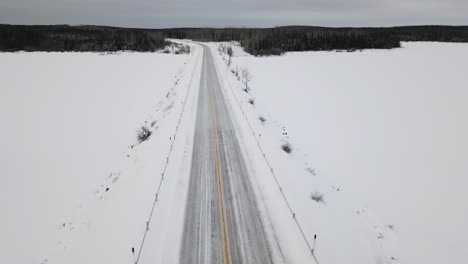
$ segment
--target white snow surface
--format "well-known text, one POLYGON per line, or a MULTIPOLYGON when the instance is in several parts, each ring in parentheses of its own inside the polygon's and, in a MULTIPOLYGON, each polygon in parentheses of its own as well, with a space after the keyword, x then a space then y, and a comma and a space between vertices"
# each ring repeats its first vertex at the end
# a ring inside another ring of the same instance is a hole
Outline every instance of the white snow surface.
MULTIPOLYGON (((0 113, 2 124, 0 139, 2 149, 0 161, 1 180, 0 189, 0 263, 133 263, 132 246, 138 252, 156 190, 158 186, 173 136, 193 74, 199 51, 195 48, 190 55, 181 55, 127 52, 112 54, 82 53, 0 53, 0 113), (137 144, 137 130, 143 125, 149 126, 153 134, 147 141, 137 144)), ((174 165, 182 167, 177 161, 185 157, 183 148, 179 147, 174 165)), ((168 190, 172 195, 167 198, 178 200, 179 192, 168 190)), ((181 132, 180 144, 185 144, 188 136, 181 132)), ((142 259, 145 253, 148 249, 142 251, 142 259)), ((178 202, 169 200, 168 204, 178 202)))
MULTIPOLYGON (((468 45, 449 43, 404 43, 402 48, 390 50, 367 50, 360 52, 293 52, 282 56, 264 57, 247 56, 237 44, 230 69, 226 67, 221 54, 217 56, 223 74, 241 103, 241 107, 277 176, 280 184, 310 243, 317 234, 315 254, 319 263, 461 263, 466 257, 464 246, 468 244, 468 194, 465 190, 468 183, 468 118, 466 62, 468 58, 468 45), (249 94, 242 91, 243 85, 230 70, 247 68, 253 76, 249 94), (279 148, 288 141, 293 149, 290 155, 279 148), (323 202, 312 201, 311 194, 323 194, 323 202), (259 120, 260 115, 267 120, 263 125, 259 120), (248 102, 254 98, 254 106, 248 102)), ((265 200, 273 218, 282 218, 277 197, 265 200)), ((291 239, 284 233, 293 231, 290 224, 288 228, 276 227, 280 237, 291 239)), ((274 182, 266 180, 260 189, 264 194, 274 187, 274 182)), ((252 150, 256 147, 253 140, 247 147, 252 150)), ((256 160, 257 168, 262 159, 250 157, 256 160)), ((217 43, 212 43, 213 50, 217 50, 217 43)), ((265 179, 266 173, 256 176, 265 179)))
MULTIPOLYGON (((263 156, 263 151, 309 243, 313 245, 313 236, 318 235, 314 253, 318 263, 461 263, 464 258, 463 246, 468 244, 468 213, 466 185, 468 172, 468 107, 466 103, 468 82, 465 73, 468 45, 441 43, 403 43, 402 49, 355 52, 301 52, 272 57, 252 57, 235 44, 232 64, 229 69, 217 51, 217 43, 212 43, 220 79, 238 131, 269 236, 277 239, 287 263, 314 263, 312 258, 263 156), (252 76, 249 94, 243 91, 243 85, 230 70, 248 68, 252 76), (323 194, 323 202, 312 201, 311 194, 323 194), (289 155, 280 147, 286 142, 293 147, 289 155), (266 119, 263 125, 259 120, 260 115, 266 119)), ((135 263, 158 185, 162 184, 139 263, 177 263, 192 150, 202 50, 191 42, 192 51, 189 55, 122 53, 103 56, 91 53, 0 53, 1 110, 0 209, 0 262, 8 263, 135 263), (143 124, 149 126, 154 134, 146 141, 137 145, 136 132, 143 124), (160 176, 171 153, 164 178, 160 176)))

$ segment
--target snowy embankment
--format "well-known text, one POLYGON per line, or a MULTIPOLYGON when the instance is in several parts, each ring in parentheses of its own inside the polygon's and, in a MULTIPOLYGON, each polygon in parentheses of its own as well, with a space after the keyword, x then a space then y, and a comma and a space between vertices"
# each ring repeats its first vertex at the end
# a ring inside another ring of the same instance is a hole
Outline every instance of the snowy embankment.
POLYGON ((2 148, 1 161, 0 209, 3 213, 0 222, 0 263, 134 263, 131 247, 138 253, 155 195, 180 116, 200 51, 195 46, 189 55, 180 55, 145 53, 120 53, 108 55, 89 53, 0 53, 1 96, 0 101, 2 127, 0 139, 2 148), (137 143, 137 130, 143 126, 148 127, 152 134, 145 142, 137 143))
MULTIPOLYGON (((282 56, 258 58, 250 56, 235 45, 230 69, 225 64, 227 55, 216 54, 224 76, 232 87, 266 156, 273 168, 280 184, 310 243, 317 234, 315 254, 320 263, 456 263, 464 259, 464 245, 468 245, 468 206, 464 201, 468 200, 466 189, 468 170, 468 120, 466 62, 468 55, 468 45, 443 43, 403 43, 403 48, 391 50, 368 50, 361 52, 312 52, 290 53, 282 56), (248 94, 244 90, 242 68, 247 69, 252 77, 248 94), (281 148, 288 143, 293 150, 288 154, 281 148)), ((261 190, 266 198, 275 181, 265 180, 261 190)), ((278 219, 274 209, 279 200, 271 198, 266 201, 272 215, 278 219)), ((277 225, 279 236, 288 229, 277 225)), ((255 147, 255 141, 250 141, 250 149, 255 147)), ((214 51, 220 44, 212 44, 214 51)), ((266 179, 262 173, 257 177, 266 179)))

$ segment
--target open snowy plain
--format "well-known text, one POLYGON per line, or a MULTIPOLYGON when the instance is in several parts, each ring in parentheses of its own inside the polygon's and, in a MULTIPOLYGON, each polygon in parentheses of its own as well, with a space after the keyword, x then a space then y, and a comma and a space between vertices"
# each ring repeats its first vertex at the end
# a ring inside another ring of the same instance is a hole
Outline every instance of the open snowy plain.
POLYGON ((160 180, 173 135, 194 70, 197 53, 196 49, 189 55, 138 53, 127 52, 111 54, 85 53, 0 53, 1 91, 0 102, 2 126, 0 140, 2 148, 0 160, 1 179, 0 190, 0 263, 133 263, 131 248, 139 246, 146 228, 145 223, 153 202, 155 190, 160 180), (154 133, 145 144, 138 145, 137 130, 145 125, 154 133))

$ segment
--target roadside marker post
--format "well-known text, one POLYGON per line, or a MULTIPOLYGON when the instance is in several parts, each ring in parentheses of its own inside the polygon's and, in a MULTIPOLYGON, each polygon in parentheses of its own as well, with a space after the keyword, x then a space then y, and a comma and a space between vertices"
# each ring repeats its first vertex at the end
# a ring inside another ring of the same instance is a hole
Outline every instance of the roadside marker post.
POLYGON ((133 246, 132 248, 132 252, 134 263, 137 263, 135 257, 135 250, 133 246))
POLYGON ((317 236, 318 235, 314 234, 314 239, 313 243, 312 254, 314 254, 316 242, 317 236))

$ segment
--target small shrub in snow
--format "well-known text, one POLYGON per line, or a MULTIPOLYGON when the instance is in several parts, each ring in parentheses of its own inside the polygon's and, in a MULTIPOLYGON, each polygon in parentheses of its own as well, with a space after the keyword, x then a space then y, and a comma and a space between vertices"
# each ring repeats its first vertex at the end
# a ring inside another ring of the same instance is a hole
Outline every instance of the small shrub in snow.
POLYGON ((316 174, 315 169, 308 167, 306 170, 311 174, 314 176, 316 176, 316 174))
POLYGON ((382 257, 381 257, 376 257, 376 264, 387 264, 392 262, 385 261, 382 257))
POLYGON ((233 68, 233 74, 236 76, 237 80, 240 80, 239 72, 239 68, 237 66, 234 70, 233 68))
POLYGON ((247 101, 253 106, 255 105, 255 100, 252 98, 247 101))
POLYGON ((231 69, 231 73, 235 76, 238 81, 240 81, 239 69, 236 67, 235 69, 231 69))
POLYGON ((324 195, 318 192, 312 192, 310 196, 311 200, 315 201, 316 202, 323 203, 325 202, 323 196, 324 195))
POLYGON ((393 256, 389 257, 391 258, 386 257, 384 258, 380 256, 378 257, 376 257, 376 264, 390 264, 395 263, 395 261, 399 260, 393 256))
POLYGON ((144 126, 143 126, 138 130, 137 135, 137 139, 139 143, 141 143, 145 141, 150 137, 152 133, 148 127, 144 126))
POLYGON ((166 42, 166 46, 164 50, 163 49, 163 53, 184 54, 186 54, 190 53, 190 46, 184 44, 167 41, 166 42))
POLYGON ((179 50, 179 53, 184 54, 189 54, 190 52, 190 46, 188 45, 182 45, 179 50))
POLYGON ((266 120, 263 116, 260 116, 259 119, 262 124, 265 124, 266 120))
POLYGON ((290 153, 292 152, 292 148, 290 144, 288 143, 284 143, 281 147, 283 151, 284 151, 289 154, 290 153))

